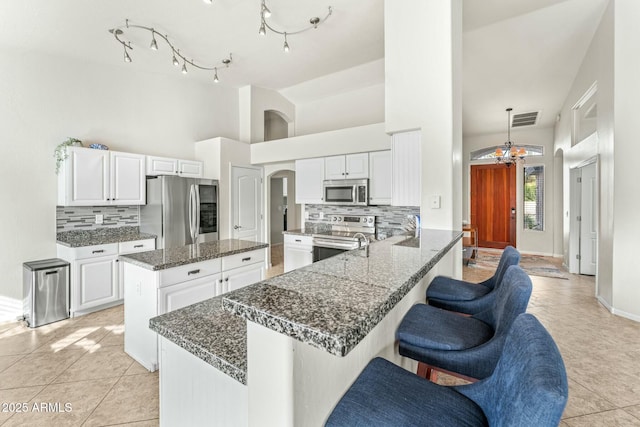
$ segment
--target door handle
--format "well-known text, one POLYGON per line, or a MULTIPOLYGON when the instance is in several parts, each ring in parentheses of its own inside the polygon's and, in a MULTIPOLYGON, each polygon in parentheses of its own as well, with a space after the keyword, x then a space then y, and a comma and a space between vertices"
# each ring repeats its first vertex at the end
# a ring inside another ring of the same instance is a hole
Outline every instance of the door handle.
POLYGON ((234 229, 237 229, 235 230, 242 228, 242 226, 236 225, 234 225, 234 229))
POLYGON ((516 212, 516 208, 511 208, 511 217, 512 219, 515 218, 516 212))

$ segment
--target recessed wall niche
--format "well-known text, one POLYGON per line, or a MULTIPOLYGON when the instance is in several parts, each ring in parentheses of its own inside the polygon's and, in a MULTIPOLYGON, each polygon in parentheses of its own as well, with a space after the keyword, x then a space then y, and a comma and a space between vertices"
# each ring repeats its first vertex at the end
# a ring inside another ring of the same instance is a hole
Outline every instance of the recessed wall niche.
POLYGON ((597 133, 597 83, 596 81, 572 108, 572 146, 577 144, 593 135, 597 133))

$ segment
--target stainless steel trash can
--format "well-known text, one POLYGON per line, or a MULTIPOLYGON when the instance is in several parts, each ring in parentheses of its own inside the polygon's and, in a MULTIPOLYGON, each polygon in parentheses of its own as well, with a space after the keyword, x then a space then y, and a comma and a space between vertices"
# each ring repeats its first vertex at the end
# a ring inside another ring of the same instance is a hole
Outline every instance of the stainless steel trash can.
POLYGON ((24 313, 28 326, 33 328, 64 319, 69 318, 69 262, 56 258, 23 263, 23 297, 24 313))

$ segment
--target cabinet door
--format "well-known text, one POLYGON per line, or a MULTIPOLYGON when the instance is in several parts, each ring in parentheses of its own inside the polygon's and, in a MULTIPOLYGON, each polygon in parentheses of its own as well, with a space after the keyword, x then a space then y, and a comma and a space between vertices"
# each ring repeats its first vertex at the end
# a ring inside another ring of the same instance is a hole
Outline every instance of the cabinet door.
POLYGON ((322 203, 323 195, 323 181, 325 178, 325 158, 315 158, 311 159, 295 160, 296 167, 295 182, 296 186, 295 193, 295 197, 296 203, 322 203))
POLYGON ((178 160, 178 174, 183 177, 190 178, 203 178, 203 162, 198 161, 182 160, 178 160))
POLYGON ((146 174, 154 176, 157 175, 178 175, 178 163, 177 159, 168 158, 152 156, 147 156, 146 161, 146 174))
POLYGON ((313 260, 313 250, 312 246, 300 245, 291 245, 285 244, 284 249, 284 273, 312 264, 313 260))
POLYGON ((369 153, 369 203, 373 205, 390 205, 392 198, 392 159, 391 150, 373 152, 369 153))
POLYGON ((71 311, 81 311, 85 309, 113 302, 119 300, 118 268, 119 264, 115 257, 111 256, 76 260, 76 276, 73 288, 77 291, 72 293, 75 304, 71 311))
POLYGON ((397 206, 420 206, 421 198, 421 152, 420 148, 421 140, 420 131, 407 132, 397 133, 392 136, 392 171, 393 175, 392 186, 392 205, 397 206))
POLYGON ((258 263, 238 268, 223 272, 223 282, 224 280, 223 288, 225 292, 228 292, 239 289, 248 285, 264 280, 264 263, 258 263))
POLYGON ((362 179, 369 178, 369 153, 359 153, 355 154, 345 155, 345 178, 350 179, 362 179))
POLYGON ((145 204, 146 200, 145 194, 146 190, 145 167, 145 156, 136 154, 117 152, 111 152, 110 156, 111 194, 111 203, 118 205, 140 205, 145 204))
POLYGON ((221 276, 219 273, 193 280, 161 288, 158 289, 159 306, 159 310, 158 314, 164 314, 204 300, 216 296, 216 290, 219 284, 221 276))
POLYGON ((67 206, 105 205, 110 197, 109 192, 109 152, 104 150, 99 150, 84 148, 74 148, 70 147, 68 150, 69 157, 65 160, 66 186, 64 190, 66 193, 65 201, 67 206))
POLYGON ((342 156, 337 156, 327 157, 324 159, 325 169, 325 179, 329 180, 342 179, 346 179, 345 160, 345 156, 341 155, 342 156))

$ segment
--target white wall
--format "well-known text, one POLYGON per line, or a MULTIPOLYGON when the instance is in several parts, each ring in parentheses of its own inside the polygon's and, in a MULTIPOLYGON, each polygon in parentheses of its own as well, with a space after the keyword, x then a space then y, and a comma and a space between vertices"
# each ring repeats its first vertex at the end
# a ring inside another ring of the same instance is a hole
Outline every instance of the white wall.
POLYGON ((384 122, 384 83, 370 86, 326 97, 306 103, 296 105, 296 118, 295 131, 296 135, 304 135, 377 123, 384 122))
POLYGON ((420 0, 398 2, 385 2, 385 114, 386 132, 391 133, 421 129, 422 189, 421 216, 422 228, 461 229, 462 191, 462 118, 461 73, 462 36, 462 2, 458 0, 427 2, 420 0), (433 196, 440 196, 442 206, 438 209, 430 209, 429 199, 433 196))
MULTIPOLYGON (((512 130, 512 140, 516 146, 523 145, 540 145, 544 147, 544 156, 537 157, 531 157, 526 160, 526 165, 533 166, 544 165, 545 176, 544 221, 545 227, 544 231, 524 230, 522 215, 523 209, 523 171, 519 165, 517 171, 516 190, 517 209, 516 244, 519 250, 523 252, 553 256, 553 255, 562 256, 561 252, 555 252, 554 243, 554 215, 557 209, 554 205, 554 157, 553 150, 554 132, 552 128, 541 129, 537 128, 512 130)), ((462 218, 470 222, 470 164, 494 163, 492 161, 477 161, 470 163, 470 153, 479 149, 503 144, 506 139, 506 128, 505 133, 465 136, 463 146, 463 201, 462 218)))
POLYGON ((251 163, 256 164, 263 164, 309 158, 371 151, 386 150, 391 148, 390 137, 386 134, 384 122, 378 124, 362 126, 288 138, 279 140, 251 144, 251 163))
POLYGON ((224 135, 237 138, 238 126, 237 90, 162 75, 137 73, 134 65, 112 67, 30 52, 3 50, 0 66, 0 114, 2 134, 3 163, 0 187, 4 207, 0 213, 0 233, 2 240, 0 251, 0 269, 4 277, 0 284, 0 321, 8 305, 15 308, 15 301, 22 299, 22 262, 56 256, 55 210, 57 189, 53 149, 70 135, 84 141, 104 143, 114 150, 189 158, 194 158, 193 141, 217 135, 224 135))
POLYGON ((247 86, 240 88, 239 113, 240 117, 239 122, 239 140, 252 143, 264 141, 265 120, 264 111, 277 110, 286 121, 293 124, 296 118, 295 106, 288 100, 276 91, 254 86, 247 86))
POLYGON ((598 269, 596 283, 597 295, 602 302, 609 307, 613 307, 613 275, 614 205, 614 166, 613 162, 614 140, 614 2, 608 6, 562 108, 560 121, 556 124, 554 145, 557 152, 562 149, 563 167, 563 205, 561 214, 563 227, 563 249, 566 265, 569 261, 570 199, 570 169, 596 156, 600 158, 599 195, 600 202, 599 213, 598 269), (596 96, 598 113, 597 138, 590 138, 572 147, 571 144, 572 108, 595 82, 599 85, 596 96))

